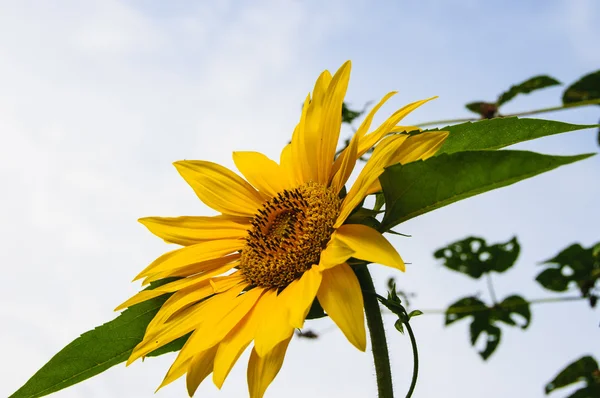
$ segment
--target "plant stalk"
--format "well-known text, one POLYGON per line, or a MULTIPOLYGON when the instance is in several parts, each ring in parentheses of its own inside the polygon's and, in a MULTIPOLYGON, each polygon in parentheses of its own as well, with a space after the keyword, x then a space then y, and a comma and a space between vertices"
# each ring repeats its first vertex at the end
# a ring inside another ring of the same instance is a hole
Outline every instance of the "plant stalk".
POLYGON ((416 339, 414 335, 413 331, 408 321, 404 323, 404 324, 409 335, 411 342, 413 354, 413 373, 412 377, 411 384, 407 393, 406 398, 411 398, 417 383, 418 376, 419 362, 417 346, 416 339))
POLYGON ((378 398, 393 398, 393 389, 389 355, 383 321, 372 278, 368 270, 366 265, 360 265, 353 267, 360 284, 363 294, 364 305, 371 341, 377 381, 378 393, 378 398))

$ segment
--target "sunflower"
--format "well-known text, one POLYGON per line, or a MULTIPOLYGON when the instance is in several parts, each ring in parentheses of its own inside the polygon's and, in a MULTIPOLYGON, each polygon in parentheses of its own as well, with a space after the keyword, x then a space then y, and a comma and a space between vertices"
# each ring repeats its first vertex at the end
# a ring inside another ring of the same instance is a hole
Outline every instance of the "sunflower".
POLYGON ((153 289, 140 292, 119 306, 118 310, 167 293, 171 294, 147 327, 144 338, 131 353, 128 364, 185 335, 189 336, 159 388, 186 374, 188 394, 193 395, 200 383, 212 373, 213 382, 220 389, 234 364, 246 348, 253 342, 247 373, 250 398, 260 398, 281 368, 287 348, 296 328, 301 328, 315 298, 355 348, 365 351, 366 337, 362 292, 355 274, 347 262, 351 257, 405 271, 405 265, 399 254, 380 232, 365 225, 346 223, 354 209, 360 206, 366 196, 381 191, 378 178, 387 166, 397 163, 403 164, 432 156, 446 139, 447 132, 429 132, 413 135, 405 134, 415 127, 402 127, 397 124, 409 113, 430 99, 415 102, 398 110, 377 128, 369 132, 374 115, 395 92, 388 93, 366 117, 344 150, 336 156, 341 124, 342 105, 349 81, 351 65, 348 60, 333 76, 326 70, 318 77, 312 95, 307 96, 291 141, 282 151, 279 164, 259 152, 233 152, 233 161, 244 178, 222 166, 208 161, 177 161, 174 165, 202 202, 221 214, 214 216, 189 216, 173 218, 149 217, 138 220, 153 233, 167 242, 184 246, 158 257, 133 280, 143 279, 144 284, 170 278, 176 279, 153 289), (374 151, 346 195, 345 185, 359 158, 374 147, 374 151))

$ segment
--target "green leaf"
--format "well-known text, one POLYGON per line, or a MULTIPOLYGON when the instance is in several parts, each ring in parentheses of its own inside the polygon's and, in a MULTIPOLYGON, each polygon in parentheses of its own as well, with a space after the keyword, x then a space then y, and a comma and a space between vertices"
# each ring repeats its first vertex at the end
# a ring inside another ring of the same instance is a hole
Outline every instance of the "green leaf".
POLYGON ((562 97, 563 104, 567 104, 589 100, 600 99, 600 70, 599 70, 584 76, 566 89, 562 97))
POLYGON ((537 281, 545 288, 554 291, 559 292, 563 292, 567 290, 569 282, 569 278, 563 275, 560 269, 554 268, 550 268, 543 271, 536 277, 536 281, 537 281))
POLYGON ((419 310, 412 310, 408 315, 409 319, 413 317, 419 316, 423 314, 423 312, 419 310))
POLYGON ((531 78, 517 85, 511 86, 509 90, 501 94, 497 102, 498 106, 499 106, 509 101, 519 94, 527 94, 533 91, 561 84, 558 80, 546 75, 540 75, 531 78))
POLYGON ((445 316, 445 324, 446 326, 451 324, 466 317, 470 316, 475 313, 484 312, 488 310, 488 306, 476 297, 471 296, 462 299, 450 305, 446 311, 445 316))
POLYGON ((361 116, 365 111, 364 108, 362 111, 352 110, 346 105, 345 101, 342 105, 342 122, 345 123, 351 124, 354 120, 355 119, 361 116))
POLYGON ((592 398, 600 396, 600 370, 597 361, 590 356, 585 356, 570 364, 564 369, 550 382, 545 387, 545 393, 547 394, 555 390, 582 381, 586 382, 587 386, 579 390, 570 397, 581 397, 592 398))
POLYGON ((529 304, 526 300, 519 296, 510 296, 504 299, 500 304, 489 307, 476 297, 471 296, 462 299, 449 306, 445 314, 445 325, 447 326, 457 321, 468 317, 472 317, 472 321, 470 325, 470 340, 473 347, 482 334, 485 334, 485 348, 479 352, 480 356, 486 361, 497 348, 500 342, 501 336, 501 330, 498 325, 499 321, 512 326, 517 326, 517 322, 512 318, 512 314, 517 314, 522 316, 525 321, 520 327, 524 330, 530 324, 531 316, 529 304))
POLYGON ((480 278, 484 273, 494 271, 499 272, 503 272, 510 268, 515 262, 520 252, 520 246, 515 236, 506 243, 499 243, 489 246, 484 239, 477 237, 468 237, 468 238, 452 243, 446 247, 439 249, 434 253, 434 257, 440 259, 444 260, 443 265, 450 269, 463 273, 475 279, 480 278))
POLYGON ((498 149, 521 142, 561 133, 596 127, 596 125, 577 125, 555 121, 512 117, 507 117, 460 124, 445 127, 438 130, 450 132, 448 137, 436 155, 465 151, 498 149))
POLYGON ((524 151, 507 151, 484 151, 462 152, 442 155, 404 165, 397 164, 387 168, 381 176, 380 180, 386 200, 386 211, 382 223, 382 230, 387 230, 404 221, 455 202, 481 193, 512 184, 519 181, 570 163, 592 156, 592 153, 574 156, 553 156, 524 151))
POLYGON ((394 324, 395 328, 402 334, 404 334, 404 327, 403 322, 399 319, 397 319, 394 324))
POLYGON ((322 307, 318 301, 319 300, 315 298, 307 315, 306 319, 317 319, 322 318, 327 316, 324 311, 322 307))
POLYGON ((542 263, 547 267, 535 278, 542 286, 550 290, 560 292, 567 291, 568 285, 572 282, 577 285, 583 297, 590 297, 590 306, 594 307, 597 297, 591 293, 600 278, 600 257, 594 252, 598 244, 585 248, 578 244, 573 244, 563 250, 554 257, 542 263))
POLYGON ((490 119, 497 116, 498 106, 494 103, 483 102, 473 102, 465 105, 466 108, 471 111, 480 115, 484 119, 490 119))
POLYGON ((516 326, 517 322, 512 318, 512 314, 517 314, 523 317, 525 322, 519 326, 523 329, 526 329, 529 325, 531 321, 530 303, 522 297, 517 295, 513 295, 505 298, 495 309, 497 311, 496 318, 501 321, 512 326, 516 326))
MULTIPOLYGON (((111 367, 127 360, 135 346, 142 341, 147 326, 170 295, 164 295, 130 307, 124 311, 115 319, 83 334, 65 347, 52 358, 19 389, 9 398, 31 398, 44 396, 83 381, 104 371, 111 367)), ((173 342, 149 355, 154 356, 173 351, 179 350, 183 345, 187 336, 173 342)))
POLYGON ((486 319, 482 317, 476 317, 470 326, 471 342, 474 347, 477 340, 482 333, 485 332, 486 338, 486 345, 483 351, 478 352, 484 360, 487 360, 499 345, 501 338, 501 329, 486 321, 486 319))
POLYGON ((373 209, 375 211, 380 211, 384 205, 385 203, 385 198, 382 192, 379 192, 375 194, 375 203, 373 209))

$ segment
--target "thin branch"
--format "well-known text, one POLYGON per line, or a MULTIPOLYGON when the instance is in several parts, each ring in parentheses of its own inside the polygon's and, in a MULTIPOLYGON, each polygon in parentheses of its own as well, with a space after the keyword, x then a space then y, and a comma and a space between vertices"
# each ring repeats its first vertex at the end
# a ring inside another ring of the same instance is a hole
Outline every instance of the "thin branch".
MULTIPOLYGON (((590 100, 577 102, 553 107, 542 108, 540 109, 510 114, 503 115, 498 117, 516 117, 533 115, 557 111, 565 110, 578 107, 591 105, 595 105, 600 104, 600 99, 590 100)), ((421 127, 439 125, 443 124, 446 125, 460 123, 477 121, 482 119, 473 117, 471 118, 464 118, 440 120, 422 123, 414 124, 417 126, 421 127)))
MULTIPOLYGON (((574 301, 586 300, 588 297, 576 296, 572 296, 568 297, 564 297, 544 298, 529 300, 526 304, 516 303, 508 305, 503 305, 502 308, 512 308, 519 307, 523 305, 532 304, 552 303, 574 301)), ((456 308, 450 311, 447 309, 436 309, 422 310, 423 314, 428 315, 436 314, 457 313, 470 313, 481 312, 490 310, 490 307, 478 305, 474 306, 468 306, 456 308)))
POLYGON ((492 280, 491 274, 490 272, 486 272, 486 279, 488 288, 493 305, 496 305, 497 303, 496 295, 495 292, 492 280))

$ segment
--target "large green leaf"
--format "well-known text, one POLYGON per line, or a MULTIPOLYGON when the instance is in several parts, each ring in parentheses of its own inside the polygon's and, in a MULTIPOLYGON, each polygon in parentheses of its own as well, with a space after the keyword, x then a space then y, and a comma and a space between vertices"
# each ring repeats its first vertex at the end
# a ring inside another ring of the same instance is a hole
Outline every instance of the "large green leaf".
POLYGON ((547 120, 510 117, 506 118, 498 118, 465 123, 442 128, 439 130, 451 132, 437 154, 450 153, 465 151, 498 149, 521 142, 556 134, 595 127, 597 125, 577 125, 547 120))
POLYGON ((582 78, 574 83, 565 90, 562 100, 564 104, 568 104, 577 102, 586 101, 597 99, 600 99, 600 70, 598 70, 582 77, 582 78))
MULTIPOLYGON (((142 340, 147 326, 162 305, 167 299, 169 295, 163 295, 154 299, 135 305, 124 311, 115 319, 83 334, 65 347, 52 358, 19 389, 9 398, 28 398, 41 397, 68 387, 101 373, 111 367, 127 360, 135 346, 142 340)), ((153 352, 148 356, 154 356, 178 350, 182 347, 187 337, 187 335, 153 352)))
POLYGON ((527 94, 540 89, 561 84, 558 80, 546 75, 540 75, 531 78, 517 85, 511 86, 509 90, 501 94, 498 99, 497 104, 499 106, 509 101, 519 94, 527 94))
POLYGON ((387 168, 381 176, 380 180, 386 200, 386 211, 382 223, 381 230, 387 230, 400 223, 409 219, 452 203, 487 191, 506 186, 549 170, 592 156, 592 153, 574 156, 553 156, 524 151, 506 151, 482 151, 462 152, 442 155, 404 165, 398 164, 387 168))

